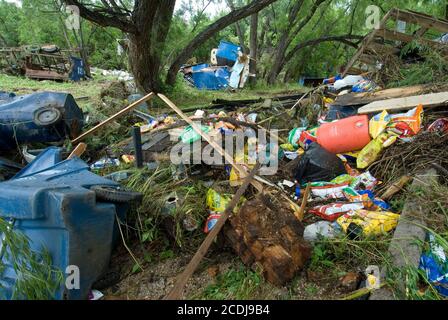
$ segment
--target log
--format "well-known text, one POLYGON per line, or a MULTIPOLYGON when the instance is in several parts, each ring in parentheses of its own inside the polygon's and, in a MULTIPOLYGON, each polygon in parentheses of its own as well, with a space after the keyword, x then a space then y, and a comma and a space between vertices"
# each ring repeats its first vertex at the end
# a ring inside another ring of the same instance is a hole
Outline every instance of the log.
POLYGON ((225 232, 226 238, 244 263, 249 266, 258 265, 265 279, 272 284, 281 286, 290 281, 302 268, 311 255, 311 247, 303 238, 304 226, 294 215, 290 207, 283 202, 274 202, 275 198, 264 194, 259 194, 254 200, 248 201, 243 205, 238 214, 230 217, 230 225, 226 227, 225 232))
POLYGON ((190 277, 191 277, 216 237, 228 219, 252 180, 256 173, 261 166, 257 163, 256 165, 245 179, 242 185, 235 194, 223 213, 220 217, 211 231, 207 236, 183 272, 178 279, 173 289, 163 300, 176 300, 181 299, 184 288, 190 277))

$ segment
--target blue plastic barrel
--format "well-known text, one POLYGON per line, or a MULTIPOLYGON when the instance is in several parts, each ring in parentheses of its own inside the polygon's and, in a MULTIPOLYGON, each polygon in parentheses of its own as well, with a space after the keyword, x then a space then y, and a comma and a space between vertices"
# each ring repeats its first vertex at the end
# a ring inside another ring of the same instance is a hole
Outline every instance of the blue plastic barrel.
POLYGON ((237 45, 230 42, 225 41, 221 41, 218 47, 218 49, 216 55, 218 61, 218 65, 223 66, 228 66, 232 67, 237 60, 238 58, 238 51, 242 51, 241 47, 237 45))
MULTIPOLYGON (((89 171, 89 166, 78 158, 61 161, 60 149, 52 147, 43 152, 30 164, 11 180, 0 183, 0 216, 3 220, 10 221, 13 229, 21 232, 30 239, 31 249, 41 253, 45 249, 50 254, 53 266, 67 276, 67 266, 77 266, 80 272, 80 289, 68 289, 64 282, 54 295, 54 299, 86 299, 93 283, 101 277, 108 268, 116 227, 116 215, 124 219, 128 205, 98 201, 95 192, 89 189, 95 185, 118 186, 115 182, 101 177, 89 171)), ((10 299, 18 276, 15 272, 10 259, 3 255, 0 259, 6 267, 0 271, 0 297, 10 299)), ((0 233, 0 248, 2 240, 0 233)))

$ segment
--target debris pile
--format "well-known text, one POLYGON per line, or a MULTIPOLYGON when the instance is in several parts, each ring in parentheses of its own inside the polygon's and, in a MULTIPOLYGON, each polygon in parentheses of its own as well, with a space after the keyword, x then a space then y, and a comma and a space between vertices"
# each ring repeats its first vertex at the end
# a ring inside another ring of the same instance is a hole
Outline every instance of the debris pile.
POLYGON ((85 80, 87 76, 85 63, 83 59, 79 58, 79 51, 73 50, 62 50, 55 45, 46 45, 41 47, 33 46, 24 46, 16 48, 0 48, 0 69, 4 69, 8 73, 25 76, 31 79, 44 80, 42 79, 69 81, 78 81, 85 80))
POLYGON ((182 66, 180 71, 184 75, 184 79, 191 85, 199 89, 213 90, 234 89, 244 88, 246 82, 249 76, 250 57, 243 52, 241 47, 229 42, 221 41, 218 48, 211 51, 211 64, 206 63, 182 66))
MULTIPOLYGON (((70 232, 69 245, 76 248, 79 261, 70 264, 86 265, 83 255, 95 257, 95 270, 84 283, 80 298, 85 298, 107 262, 114 242, 120 234, 138 270, 143 270, 144 265, 127 246, 124 234, 142 243, 157 244, 161 233, 166 234, 172 247, 197 251, 165 298, 182 298, 184 287, 212 245, 232 248, 245 265, 260 273, 270 283, 282 287, 309 266, 313 251, 320 242, 346 240, 358 243, 391 235, 400 223, 401 209, 388 203, 422 170, 431 165, 446 175, 448 124, 448 92, 446 84, 382 89, 384 84, 365 72, 354 72, 351 67, 363 53, 361 49, 349 64, 345 73, 325 79, 321 85, 306 92, 255 100, 217 101, 203 107, 181 109, 163 94, 131 95, 128 99, 129 106, 122 108, 129 92, 123 82, 115 82, 101 94, 112 99, 101 110, 105 118, 93 123, 81 133, 84 122, 72 97, 66 94, 64 102, 57 104, 53 94, 42 94, 38 103, 25 103, 37 99, 33 95, 19 99, 6 93, 0 95, 0 116, 13 126, 3 133, 0 142, 11 148, 24 144, 60 142, 66 138, 65 150, 72 152, 65 161, 61 150, 47 149, 17 174, 21 165, 2 160, 0 166, 16 173, 13 178, 0 184, 6 194, 13 188, 25 188, 28 194, 42 193, 45 199, 35 197, 12 215, 12 196, 0 210, 0 217, 12 220, 13 227, 27 230, 27 223, 39 223, 48 218, 45 212, 29 204, 39 201, 55 215, 68 216, 67 203, 73 202, 73 210, 89 215, 97 210, 105 213, 103 224, 83 225, 82 216, 70 217, 87 229, 76 232, 75 227, 65 226, 70 232), (94 139, 101 140, 104 128, 113 124, 115 143, 103 142, 104 149, 90 153, 86 164, 79 158, 94 139), (18 118, 16 110, 33 105, 27 119, 18 118), (37 186, 21 184, 29 177, 39 177, 44 180, 37 186), (75 244, 82 236, 89 238, 84 252, 75 244), (131 208, 126 218, 128 203, 141 200, 142 205, 131 208), (96 244, 94 236, 100 231, 105 233, 99 241, 104 248, 96 244), (59 133, 58 140, 48 136, 48 131, 59 133), (42 158, 49 153, 49 163, 42 163, 42 158), (148 107, 150 101, 159 105, 157 109, 148 107), (56 120, 64 124, 59 128, 56 120)), ((243 88, 248 75, 249 59, 233 44, 223 42, 212 54, 212 65, 185 65, 182 70, 187 81, 201 89, 243 88)), ((442 273, 434 263, 435 253, 422 256, 421 263, 431 282, 442 273)), ((359 288, 359 273, 343 277, 344 286, 354 290, 359 288)), ((50 245, 53 259, 68 252, 50 245)), ((32 240, 43 237, 50 242, 44 233, 27 232, 32 240)), ((368 36, 363 46, 371 48, 376 32, 368 36)), ((377 283, 369 271, 365 287, 377 283)), ((128 79, 126 75, 112 71, 112 75, 128 79)), ((393 40, 407 41, 405 37, 394 35, 393 40)), ((430 18, 419 16, 422 24, 430 18)), ((389 40, 391 34, 383 29, 389 40)))

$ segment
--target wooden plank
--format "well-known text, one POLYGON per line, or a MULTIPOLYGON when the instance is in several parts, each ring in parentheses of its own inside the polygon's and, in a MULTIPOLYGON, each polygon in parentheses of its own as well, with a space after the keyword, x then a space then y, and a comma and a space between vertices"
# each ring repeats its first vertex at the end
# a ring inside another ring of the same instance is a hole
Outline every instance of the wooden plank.
MULTIPOLYGON (((375 38, 377 34, 378 30, 379 29, 375 29, 368 35, 367 35, 363 42, 361 46, 346 66, 344 72, 342 73, 342 77, 344 77, 359 58, 364 51, 375 38)), ((380 24, 379 28, 381 29, 386 23, 390 16, 392 12, 390 10, 383 18, 380 24)))
MULTIPOLYGON (((226 161, 230 164, 237 170, 239 174, 241 179, 242 179, 247 175, 247 171, 241 166, 235 162, 232 156, 227 153, 224 149, 213 140, 211 138, 208 134, 203 132, 199 126, 194 122, 186 115, 171 101, 167 97, 162 94, 158 94, 159 98, 163 101, 172 109, 184 120, 206 141, 222 156, 224 157, 226 161)), ((253 181, 252 184, 259 192, 263 192, 263 187, 259 182, 253 181)))
MULTIPOLYGON (((392 268, 418 268, 427 231, 427 225, 425 217, 428 213, 426 205, 414 197, 407 197, 406 201, 392 239, 390 243, 388 251, 390 258, 387 266, 383 266, 381 273, 381 280, 385 280, 390 269, 392 268)), ((369 299, 372 300, 386 300, 403 299, 407 297, 406 292, 405 283, 398 281, 393 293, 387 286, 373 291, 369 299)), ((412 186, 413 189, 421 189, 429 191, 431 187, 436 184, 438 180, 438 176, 435 170, 431 169, 423 173, 418 175, 413 179, 412 186)))
POLYGON ((299 220, 302 221, 304 217, 306 205, 307 205, 309 196, 311 189, 311 183, 308 183, 304 192, 300 209, 299 214, 299 220))
POLYGON ((440 19, 436 17, 416 12, 406 11, 397 9, 392 16, 391 14, 391 19, 404 21, 411 24, 417 24, 425 28, 430 29, 434 29, 440 32, 444 33, 448 32, 448 20, 440 19))
POLYGON ((440 93, 436 93, 423 95, 392 99, 386 100, 376 101, 358 109, 358 114, 365 114, 377 112, 380 112, 384 110, 393 111, 398 111, 403 110, 410 109, 417 106, 421 104, 425 107, 431 107, 444 105, 448 105, 448 92, 442 92, 440 93))
POLYGON ((241 186, 237 191, 223 213, 218 220, 197 251, 176 282, 174 287, 170 293, 163 300, 178 300, 182 298, 183 290, 189 279, 197 268, 216 237, 232 213, 239 201, 251 182, 260 167, 258 162, 246 178, 241 186))
POLYGON ((424 38, 420 38, 400 32, 394 30, 384 29, 380 29, 377 34, 387 40, 392 40, 399 41, 407 43, 409 43, 415 40, 421 41, 422 42, 433 47, 448 47, 444 44, 439 42, 424 38))
MULTIPOLYGON (((432 90, 431 86, 423 85, 416 85, 407 87, 387 89, 375 92, 357 93, 351 93, 343 95, 338 97, 333 105, 336 106, 344 106, 365 105, 375 101, 412 96, 424 93, 428 93, 428 90, 432 90)), ((445 89, 448 90, 448 85, 445 89)))
POLYGON ((422 37, 429 29, 425 27, 422 27, 415 32, 415 36, 420 37, 422 37))
POLYGON ((92 134, 100 129, 117 118, 121 116, 130 111, 139 105, 153 98, 155 94, 151 92, 147 95, 136 101, 127 107, 118 112, 94 127, 82 134, 78 137, 73 140, 72 139, 72 144, 76 144, 80 142, 87 137, 87 136, 92 134))
POLYGON ((376 42, 371 42, 366 49, 366 51, 372 52, 378 54, 388 54, 395 55, 400 53, 400 49, 396 48, 392 46, 376 42))
POLYGON ((71 159, 75 157, 80 157, 86 150, 87 146, 86 144, 81 142, 76 147, 71 153, 68 157, 67 159, 71 159))

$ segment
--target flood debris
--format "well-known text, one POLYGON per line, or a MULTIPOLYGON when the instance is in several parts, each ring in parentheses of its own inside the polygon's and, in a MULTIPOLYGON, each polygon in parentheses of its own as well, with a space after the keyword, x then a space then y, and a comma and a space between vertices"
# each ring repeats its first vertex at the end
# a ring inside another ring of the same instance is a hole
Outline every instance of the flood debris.
MULTIPOLYGON (((135 275, 159 291, 146 296, 181 300, 195 272, 201 272, 216 280, 223 273, 213 257, 225 251, 260 280, 280 289, 314 274, 343 265, 343 273, 332 274, 335 287, 350 298, 379 294, 378 277, 372 273, 370 261, 378 262, 389 254, 399 267, 407 266, 397 256, 410 247, 414 269, 420 267, 439 294, 446 295, 444 275, 446 260, 434 242, 441 239, 409 224, 416 210, 419 216, 415 223, 423 223, 423 206, 409 192, 409 183, 414 187, 427 167, 435 167, 442 176, 446 175, 448 134, 447 83, 418 84, 396 87, 385 74, 390 62, 374 52, 383 50, 400 60, 401 47, 389 40, 408 43, 415 37, 385 28, 387 19, 417 22, 422 28, 419 40, 430 27, 446 33, 448 22, 417 13, 394 9, 385 16, 380 29, 369 34, 342 74, 310 80, 320 82, 310 90, 260 98, 216 99, 195 107, 176 104, 169 93, 137 93, 126 82, 114 81, 100 92, 102 117, 87 121, 71 94, 41 93, 20 97, 0 91, 0 147, 12 154, 0 159, 1 193, 0 217, 14 230, 22 229, 31 240, 33 249, 42 252, 36 241, 43 239, 56 266, 62 270, 69 264, 81 265, 88 276, 81 282, 82 290, 76 294, 59 289, 53 297, 57 299, 100 299, 103 295, 94 284, 103 282, 113 248, 121 238, 121 250, 132 258, 109 266, 121 270, 117 282, 127 283, 135 275), (147 272, 154 260, 166 261, 180 255, 169 280, 147 272), (413 231, 421 243, 430 246, 426 252, 399 238, 413 231), (35 232, 44 222, 55 233, 35 232), (68 248, 59 247, 60 241, 68 241, 68 248), (375 258, 359 259, 366 252, 375 258), (353 67, 358 60, 368 65, 353 67), (366 247, 380 242, 383 247, 366 247), (54 142, 58 147, 46 148, 54 142), (318 269, 319 263, 328 269, 318 269)), ((181 69, 185 80, 198 89, 216 90, 243 89, 247 80, 251 59, 239 46, 221 40, 218 48, 212 50, 210 64, 186 64, 181 69)), ((130 82, 133 78, 127 73, 97 69, 93 72, 130 82)), ((426 39, 425 43, 444 53, 446 42, 426 39)), ((5 292, 11 298, 18 273, 15 269, 5 292)))
MULTIPOLYGON (((113 243, 117 241, 116 216, 125 217, 130 199, 121 191, 118 184, 90 172, 87 164, 76 157, 64 161, 62 157, 62 149, 53 147, 47 149, 13 178, 0 184, 2 203, 0 210, 0 217, 8 222, 13 230, 19 229, 29 239, 30 249, 37 254, 49 254, 51 258, 51 266, 60 273, 65 272, 74 266, 83 271, 79 290, 72 290, 62 284, 64 278, 56 277, 55 292, 47 298, 60 299, 86 299, 93 283, 107 270, 111 254, 113 243), (108 187, 108 192, 97 192, 92 188, 96 186, 108 187)), ((2 241, 1 260, 6 266, 7 272, 2 275, 2 285, 0 289, 0 295, 6 298, 27 299, 16 291, 15 284, 24 272, 18 267, 22 262, 16 257, 21 249, 2 241)))
POLYGON ((242 47, 226 41, 221 41, 218 48, 211 51, 211 55, 210 64, 206 63, 182 66, 180 72, 184 75, 184 79, 193 86, 199 89, 211 90, 238 89, 243 89, 249 76, 250 58, 247 54, 243 53, 242 47))
POLYGON ((14 48, 0 48, 0 65, 4 65, 8 72, 14 74, 23 75, 32 79, 41 80, 78 81, 87 79, 87 74, 84 60, 80 56, 79 50, 62 50, 55 45, 46 45, 41 47, 31 46, 25 46, 14 48))

